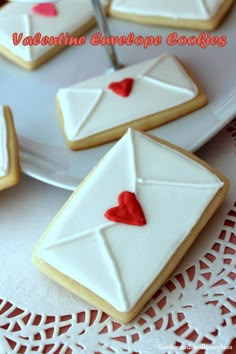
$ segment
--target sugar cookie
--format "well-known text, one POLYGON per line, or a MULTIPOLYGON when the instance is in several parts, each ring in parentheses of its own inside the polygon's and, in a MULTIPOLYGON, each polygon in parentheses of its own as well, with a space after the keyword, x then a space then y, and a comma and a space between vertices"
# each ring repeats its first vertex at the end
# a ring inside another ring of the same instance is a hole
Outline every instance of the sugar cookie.
POLYGON ((204 106, 207 102, 205 94, 188 70, 184 68, 177 58, 168 53, 157 58, 108 74, 82 82, 68 88, 60 89, 57 95, 57 103, 60 123, 66 141, 69 147, 74 150, 87 148, 108 142, 119 138, 131 127, 143 130, 148 130, 169 122, 204 106))
POLYGON ((172 272, 210 218, 224 200, 229 184, 225 177, 194 155, 164 141, 130 129, 105 156, 74 193, 50 225, 35 248, 33 255, 33 263, 49 277, 93 305, 101 309, 118 321, 125 323, 132 320, 172 272))
POLYGON ((145 24, 184 28, 202 30, 213 30, 220 24, 233 4, 233 0, 181 0, 173 2, 173 0, 113 0, 111 4, 110 11, 111 15, 122 19, 129 20, 145 24))

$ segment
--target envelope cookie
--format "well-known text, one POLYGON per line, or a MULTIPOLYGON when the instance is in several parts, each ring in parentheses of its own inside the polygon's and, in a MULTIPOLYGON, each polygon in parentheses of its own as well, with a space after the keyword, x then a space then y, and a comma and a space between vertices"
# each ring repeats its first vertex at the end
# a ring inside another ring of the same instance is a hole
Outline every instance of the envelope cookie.
POLYGON ((6 106, 0 106, 0 190, 5 189, 17 184, 19 180, 20 176, 20 172, 18 150, 18 146, 14 124, 12 114, 10 108, 6 106))
POLYGON ((108 74, 85 81, 68 88, 60 89, 57 95, 57 103, 60 123, 66 142, 71 149, 77 150, 94 146, 120 138, 130 127, 138 129, 147 130, 169 122, 204 106, 207 102, 204 92, 189 72, 177 58, 168 54, 165 54, 157 58, 108 74))
MULTIPOLYGON (((51 3, 15 2, 15 1, 4 6, 0 9, 0 53, 15 63, 26 69, 31 70, 39 66, 65 48, 74 45, 81 45, 85 44, 78 39, 96 24, 96 22, 91 1, 85 0, 61 0, 51 3)), ((104 8, 108 1, 103 0, 104 8)))
POLYGON ((111 4, 110 11, 110 15, 120 18, 151 25, 157 25, 171 27, 176 27, 203 30, 213 30, 220 24, 232 5, 233 5, 233 0, 182 0, 175 1, 171 0, 113 0, 111 4))
POLYGON ((169 143, 130 129, 104 157, 73 194, 48 228, 33 252, 33 262, 46 275, 85 300, 101 309, 118 321, 125 323, 133 319, 172 272, 201 230, 222 202, 228 189, 228 182, 226 178, 195 156, 169 143))

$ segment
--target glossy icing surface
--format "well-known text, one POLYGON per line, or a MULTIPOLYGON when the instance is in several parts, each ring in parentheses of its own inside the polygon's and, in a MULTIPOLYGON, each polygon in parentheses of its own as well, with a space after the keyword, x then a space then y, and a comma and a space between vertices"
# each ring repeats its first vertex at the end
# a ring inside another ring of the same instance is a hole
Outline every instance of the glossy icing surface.
POLYGON ((3 108, 4 107, 0 106, 0 177, 3 177, 7 175, 8 171, 8 164, 9 166, 8 157, 7 138, 7 131, 6 122, 4 114, 3 108))
POLYGON ((178 152, 157 142, 138 132, 129 130, 125 136, 112 148, 90 176, 74 194, 54 223, 48 229, 45 237, 38 250, 38 257, 58 270, 94 292, 121 312, 127 312, 133 307, 147 288, 161 272, 168 261, 198 221, 204 211, 223 184, 218 178, 208 170, 194 161, 178 152), (142 227, 111 222, 105 218, 104 213, 112 205, 116 203, 118 194, 125 190, 135 193, 142 207, 147 223, 142 227))
POLYGON ((113 10, 125 13, 148 16, 153 16, 170 17, 174 19, 181 19, 204 20, 208 20, 212 18, 217 12, 224 1, 225 0, 180 0, 173 3, 173 0, 138 0, 140 1, 132 0, 113 0, 112 5, 113 10))
POLYGON ((59 101, 63 116, 65 133, 70 141, 75 141, 97 133, 129 122, 179 105, 187 102, 197 96, 198 90, 195 84, 175 57, 168 54, 159 57, 115 72, 111 74, 98 77, 75 85, 71 87, 59 90, 57 97, 59 101), (110 90, 109 85, 114 82, 119 82, 127 78, 131 78, 135 80, 129 97, 121 97, 110 90))
MULTIPOLYGON (((86 0, 61 0, 54 3, 58 15, 51 17, 39 15, 33 12, 33 8, 36 3, 28 2, 13 2, 3 7, 0 12, 0 45, 8 49, 16 55, 28 62, 36 60, 48 51, 52 47, 39 45, 35 46, 25 46, 21 43, 16 46, 13 43, 12 37, 13 33, 24 33, 24 38, 27 36, 33 36, 38 33, 40 33, 44 36, 58 36, 62 33, 72 33, 84 25, 94 17, 93 9, 90 1, 86 0)), ((107 0, 103 0, 103 4, 107 4, 107 0)))

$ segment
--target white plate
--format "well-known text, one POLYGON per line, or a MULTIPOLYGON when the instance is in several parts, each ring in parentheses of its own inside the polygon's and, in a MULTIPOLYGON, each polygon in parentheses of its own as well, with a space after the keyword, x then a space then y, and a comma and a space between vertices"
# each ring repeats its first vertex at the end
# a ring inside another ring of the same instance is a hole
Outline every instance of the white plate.
MULTIPOLYGON (((43 181, 66 189, 73 190, 95 165, 98 161, 113 144, 108 144, 95 148, 78 152, 71 152, 65 144, 58 124, 55 103, 55 97, 58 89, 103 73, 109 67, 104 49, 100 46, 94 48, 89 42, 92 32, 87 34, 87 44, 82 47, 69 48, 46 65, 34 72, 26 72, 0 57, 0 98, 1 104, 9 104, 13 110, 17 132, 19 138, 21 165, 22 171, 31 176, 43 181)), ((151 35, 156 36, 160 34, 163 38, 163 44, 157 47, 144 48, 132 46, 117 47, 117 52, 121 61, 127 65, 131 65, 156 56, 168 51, 179 56, 191 69, 202 85, 207 94, 209 101, 208 106, 196 112, 150 132, 183 147, 191 151, 195 151, 227 124, 236 114, 236 47, 235 43, 236 33, 236 5, 223 24, 213 35, 227 36, 227 45, 222 48, 210 46, 205 49, 196 46, 192 47, 166 46, 165 41, 166 37, 175 30, 153 27, 149 27, 112 19, 109 20, 112 34, 117 35, 127 35, 131 32, 145 36, 151 35)), ((183 31, 179 30, 178 35, 189 35, 193 34, 198 36, 200 32, 183 31)))

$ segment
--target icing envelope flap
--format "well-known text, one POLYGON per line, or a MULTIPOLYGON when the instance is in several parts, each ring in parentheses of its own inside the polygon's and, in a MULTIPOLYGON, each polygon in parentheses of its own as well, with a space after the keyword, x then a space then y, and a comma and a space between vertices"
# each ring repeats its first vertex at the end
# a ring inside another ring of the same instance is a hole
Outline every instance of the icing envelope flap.
POLYGON ((102 237, 95 233, 90 233, 79 239, 75 239, 68 243, 63 243, 55 245, 52 252, 50 248, 46 249, 44 252, 44 256, 50 264, 57 264, 58 268, 57 269, 63 273, 70 274, 71 278, 77 280, 83 284, 87 284, 87 279, 89 279, 92 284, 92 289, 95 293, 99 293, 103 296, 106 296, 107 288, 107 284, 110 284, 110 299, 108 300, 116 299, 115 301, 119 303, 119 299, 121 292, 117 292, 117 284, 118 282, 117 277, 111 264, 107 263, 106 259, 104 256, 108 251, 105 246, 102 237), (58 259, 65 259, 66 256, 66 269, 64 268, 64 264, 58 262, 58 259), (98 286, 96 279, 101 276, 101 282, 98 286), (104 288, 104 293, 100 292, 101 288, 104 288), (100 262, 97 262, 98 258, 100 262))
POLYGON ((31 15, 29 14, 17 14, 15 15, 0 17, 1 34, 2 33, 6 35, 4 36, 8 36, 12 41, 12 37, 13 33, 24 33, 25 37, 31 35, 31 18, 30 20, 31 15), (12 22, 16 25, 15 31, 13 31, 12 26, 12 22), (10 19, 11 21, 8 20, 10 19))
POLYGON ((26 60, 30 60, 32 56, 32 47, 28 46, 24 46, 21 44, 14 46, 12 38, 14 32, 15 33, 19 34, 23 32, 25 36, 27 36, 31 35, 31 15, 25 14, 19 14, 17 15, 13 15, 10 17, 8 16, 4 17, 0 17, 0 45, 4 43, 4 45, 8 48, 14 47, 14 50, 16 54, 20 56, 24 56, 26 60), (15 27, 14 29, 13 27, 13 23, 15 27))
POLYGON ((0 14, 1 21, 2 23, 2 18, 12 17, 20 15, 26 15, 30 14, 29 8, 30 9, 33 5, 32 3, 30 4, 26 2, 15 2, 10 5, 12 6, 4 6, 4 12, 2 7, 0 14))
POLYGON ((116 144, 115 148, 110 151, 105 160, 100 162, 100 167, 95 169, 91 175, 87 183, 84 182, 83 187, 79 193, 70 201, 70 208, 65 208, 60 218, 60 223, 55 223, 53 230, 49 232, 44 244, 45 247, 50 246, 55 242, 60 242, 69 238, 73 239, 95 231, 98 225, 109 225, 113 224, 104 217, 104 212, 117 202, 117 197, 122 190, 134 191, 135 187, 135 171, 133 155, 130 149, 130 141, 127 134, 124 139, 116 144), (123 158, 119 159, 122 153, 123 158))
POLYGON ((135 305, 144 292, 166 265, 168 261, 192 230, 209 204, 222 186, 222 182, 209 171, 190 158, 184 157, 175 150, 155 141, 141 133, 130 130, 109 152, 101 161, 93 172, 82 184, 74 194, 48 229, 38 251, 39 258, 70 278, 86 287, 109 303, 120 312, 127 312, 135 305), (146 224, 142 226, 127 225, 122 223, 108 221, 104 215, 107 209, 116 204, 118 195, 124 191, 135 193, 145 215, 146 224), (145 165, 143 160, 149 160, 145 165))
POLYGON ((187 19, 206 20, 211 18, 215 15, 219 8, 222 4, 224 0, 180 0, 174 6, 172 0, 141 0, 137 2, 136 0, 112 0, 112 9, 118 11, 126 13, 134 14, 138 14, 146 16, 154 16, 169 17, 179 19, 187 19))
POLYGON ((170 88, 178 90, 181 89, 189 93, 190 98, 194 97, 197 92, 197 88, 193 81, 189 79, 189 77, 185 71, 180 63, 174 57, 169 55, 165 55, 157 59, 155 63, 146 70, 143 74, 143 78, 148 78, 152 80, 157 84, 160 83, 168 85, 170 88))
POLYGON ((75 141, 92 135, 133 121, 178 106, 191 100, 198 95, 198 89, 192 79, 185 71, 177 59, 171 55, 165 54, 159 58, 129 67, 110 74, 91 79, 68 88, 60 89, 57 96, 61 111, 64 123, 64 130, 68 140, 75 141), (119 82, 128 78, 134 80, 131 92, 128 97, 122 97, 113 92, 109 89, 110 83, 119 82), (84 101, 82 104, 84 94, 88 95, 89 89, 93 98, 95 90, 103 90, 98 100, 84 101), (80 104, 75 102, 76 93, 80 104), (87 116, 84 114, 87 110, 87 116))
MULTIPOLYGON (((172 55, 165 53, 159 57, 142 62, 110 73, 105 75, 95 77, 82 82, 80 82, 72 86, 72 88, 85 89, 102 89, 106 91, 109 91, 108 85, 113 82, 118 82, 123 80, 126 78, 130 78, 137 79, 141 77, 152 68, 158 62, 163 58, 164 59, 172 55)), ((66 91, 69 88, 65 88, 66 91)))
POLYGON ((134 141, 136 153, 138 157, 136 164, 136 172, 139 183, 143 183, 147 182, 162 185, 167 184, 185 186, 185 187, 190 186, 198 188, 215 188, 221 183, 218 177, 202 166, 196 163, 181 153, 144 136, 143 137, 142 146, 138 142, 138 135, 134 135, 133 141, 134 141), (155 153, 155 148, 158 144, 159 155, 155 153))
MULTIPOLYGON (((100 99, 102 95, 103 91, 98 89, 90 90, 82 90, 78 96, 78 90, 74 89, 69 89, 71 90, 66 90, 61 92, 60 98, 65 102, 64 109, 66 109, 71 118, 64 121, 64 127, 66 131, 74 132, 74 136, 80 130, 87 119, 93 112, 93 110, 96 106, 100 99), (81 118, 78 120, 78 116, 81 118)), ((72 134, 70 138, 73 138, 72 134)))

